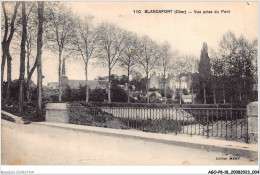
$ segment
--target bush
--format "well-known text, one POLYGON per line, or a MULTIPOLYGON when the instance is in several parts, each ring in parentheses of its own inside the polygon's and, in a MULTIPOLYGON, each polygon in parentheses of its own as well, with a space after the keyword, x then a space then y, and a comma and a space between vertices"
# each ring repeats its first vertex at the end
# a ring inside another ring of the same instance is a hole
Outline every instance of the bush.
POLYGON ((171 132, 176 132, 181 131, 181 123, 176 121, 170 120, 163 118, 159 120, 154 120, 146 119, 148 120, 132 119, 115 117, 111 114, 103 111, 99 108, 93 106, 89 104, 84 105, 86 106, 74 105, 69 108, 69 122, 73 124, 76 124, 92 126, 104 127, 120 129, 134 128, 148 132, 158 132, 162 133, 171 132))
MULTIPOLYGON (((168 98, 172 98, 173 94, 174 94, 173 90, 168 87, 166 90, 166 96, 168 98)), ((165 96, 164 93, 164 89, 162 89, 158 92, 161 92, 162 97, 164 97, 165 96)))
POLYGON ((95 89, 92 91, 90 91, 89 101, 98 102, 103 102, 107 99, 107 95, 106 90, 102 89, 95 89))
POLYGON ((133 128, 141 130, 146 132, 163 133, 168 133, 177 132, 181 131, 181 123, 172 120, 168 120, 164 118, 163 118, 159 120, 139 120, 133 119, 125 120, 121 119, 124 121, 125 125, 129 125, 130 128, 133 128))
MULTIPOLYGON (((79 102, 69 103, 74 106, 78 106, 97 107, 132 107, 151 108, 171 108, 175 107, 188 108, 230 108, 231 106, 231 104, 181 104, 183 105, 177 104, 171 104, 153 103, 148 103, 150 104, 144 103, 120 103, 114 102, 110 103, 104 102, 93 102, 87 103, 84 101, 80 101, 82 102, 79 102)), ((233 103, 232 108, 244 108, 247 107, 239 104, 238 104, 234 104, 233 103)))
POLYGON ((72 91, 70 87, 68 85, 64 91, 63 90, 62 96, 62 100, 65 101, 70 101, 72 98, 72 91))
POLYGON ((56 102, 60 99, 59 98, 58 95, 52 95, 50 96, 51 100, 51 101, 56 102))
MULTIPOLYGON (((18 79, 11 81, 10 86, 10 105, 13 102, 15 102, 19 100, 19 89, 20 91, 19 79, 18 79)), ((2 97, 4 99, 6 98, 7 94, 7 82, 3 82, 2 97)), ((37 88, 31 88, 32 101, 33 100, 38 100, 36 99, 37 97, 37 88)), ((24 97, 26 97, 27 86, 26 85, 26 78, 24 81, 23 87, 24 93, 24 97)), ((25 99, 26 101, 26 98, 25 99)))
POLYGON ((69 108, 69 123, 76 124, 92 126, 104 127, 111 128, 122 129, 126 129, 127 127, 121 121, 114 117, 113 116, 113 115, 102 111, 101 109, 97 108, 92 108, 78 107, 74 106, 69 108))
MULTIPOLYGON (((24 109, 23 107, 24 112, 22 118, 25 120, 38 122, 40 121, 44 121, 45 119, 45 104, 47 104, 43 102, 42 105, 42 114, 41 116, 37 115, 37 103, 33 102, 29 103, 27 102, 25 103, 24 104, 24 109)), ((20 115, 19 113, 18 106, 18 102, 11 102, 13 103, 9 105, 5 105, 1 108, 4 110, 8 112, 18 116, 20 115)))
POLYGON ((175 121, 169 120, 162 118, 164 119, 158 120, 152 120, 150 124, 145 127, 144 127, 143 131, 150 132, 157 132, 161 133, 174 132, 178 132, 182 130, 182 128, 180 124, 181 123, 179 123, 175 121))
POLYGON ((115 84, 113 85, 112 83, 111 92, 111 100, 114 102, 127 102, 127 94, 125 90, 124 90, 120 87, 115 84))

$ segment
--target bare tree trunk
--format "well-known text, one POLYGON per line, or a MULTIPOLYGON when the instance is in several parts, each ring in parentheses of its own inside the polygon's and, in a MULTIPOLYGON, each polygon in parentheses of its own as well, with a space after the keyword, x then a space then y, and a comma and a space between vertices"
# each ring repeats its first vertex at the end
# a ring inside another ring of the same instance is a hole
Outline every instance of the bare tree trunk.
POLYGON ((127 102, 130 103, 130 86, 129 88, 130 79, 129 81, 130 71, 128 67, 128 72, 127 79, 128 77, 127 86, 127 92, 128 90, 127 95, 127 99, 128 97, 127 102))
POLYGON ((205 84, 203 88, 204 100, 204 104, 206 104, 206 93, 205 84))
POLYGON ((27 101, 30 102, 31 102, 31 79, 32 75, 35 70, 37 66, 37 60, 35 60, 35 62, 32 68, 27 75, 28 75, 27 78, 27 101))
POLYGON ((3 83, 4 71, 5 65, 7 54, 7 43, 8 27, 9 29, 8 24, 8 19, 5 6, 5 2, 2 2, 3 12, 4 13, 5 25, 4 35, 2 43, 2 53, 3 51, 2 55, 1 70, 1 86, 2 84, 1 97, 3 101, 2 91, 3 93, 3 83))
POLYGON ((192 104, 194 104, 194 99, 193 88, 192 89, 192 104))
POLYGON ((179 98, 179 104, 182 104, 182 97, 181 92, 182 94, 181 83, 181 76, 179 79, 179 96, 180 100, 179 98))
POLYGON ((85 67, 85 72, 86 86, 86 103, 90 102, 89 101, 89 94, 88 81, 88 69, 87 68, 88 66, 86 62, 85 67))
POLYGON ((149 76, 147 71, 146 76, 146 83, 147 97, 147 104, 149 104, 149 99, 150 101, 149 94, 149 81, 148 76, 149 76))
POLYGON ((7 58, 7 97, 6 97, 8 105, 10 102, 10 92, 11 78, 11 68, 12 68, 11 64, 12 58, 9 52, 9 51, 8 49, 7 58))
POLYGON ((31 102, 31 88, 30 83, 31 85, 31 79, 30 81, 27 77, 26 88, 26 96, 27 102, 31 102))
POLYGON ((166 87, 166 76, 164 71, 164 103, 165 105, 167 100, 166 87))
POLYGON ((110 64, 109 67, 109 78, 108 91, 108 103, 111 103, 111 73, 110 64))
POLYGON ((28 42, 27 44, 27 75, 26 90, 26 94, 27 102, 31 102, 30 93, 31 90, 30 87, 31 89, 30 84, 31 82, 29 81, 31 81, 29 77, 30 71, 30 50, 28 42))
MULTIPOLYGON (((3 89, 3 83, 4 71, 6 60, 6 51, 4 51, 5 47, 4 49, 4 45, 2 45, 2 50, 3 54, 2 55, 1 70, 1 84, 3 89)), ((3 90, 2 88, 2 90, 1 93, 3 90)))
POLYGON ((23 104, 24 98, 24 91, 23 86, 24 88, 24 83, 25 65, 25 55, 26 53, 25 48, 27 33, 27 28, 26 30, 27 25, 26 16, 25 2, 23 0, 22 5, 22 34, 21 45, 20 62, 20 69, 19 84, 20 88, 19 89, 19 113, 21 117, 23 114, 23 108, 24 102, 23 104))
POLYGON ((38 17, 39 21, 38 26, 37 45, 37 55, 36 59, 37 63, 37 87, 38 97, 37 112, 38 116, 42 117, 42 57, 41 59, 42 53, 42 43, 43 25, 43 19, 44 7, 44 3, 45 2, 41 1, 39 2, 38 3, 38 17))
POLYGON ((61 61, 62 63, 61 59, 62 53, 60 49, 59 51, 59 65, 58 69, 59 75, 58 73, 59 79, 59 102, 63 101, 62 100, 62 96, 61 81, 61 61))
MULTIPOLYGON (((4 97, 3 99, 3 92, 4 91, 3 87, 4 89, 3 82, 4 71, 6 59, 6 54, 3 50, 2 52, 3 52, 2 58, 1 69, 1 104, 3 105, 4 104, 3 101, 4 97)), ((2 44, 2 49, 4 49, 4 47, 2 44)))
POLYGON ((11 18, 11 22, 9 26, 8 21, 8 17, 6 12, 5 3, 5 2, 2 3, 5 22, 5 28, 3 40, 2 42, 3 54, 1 66, 2 70, 1 71, 1 82, 3 86, 3 80, 5 64, 5 59, 7 59, 7 101, 9 104, 10 100, 10 92, 11 74, 11 64, 12 58, 9 51, 10 44, 12 40, 15 29, 14 24, 16 19, 17 13, 18 8, 20 4, 20 2, 16 2, 16 4, 14 10, 13 17, 11 18), (10 29, 9 36, 8 35, 8 31, 10 25, 10 29))

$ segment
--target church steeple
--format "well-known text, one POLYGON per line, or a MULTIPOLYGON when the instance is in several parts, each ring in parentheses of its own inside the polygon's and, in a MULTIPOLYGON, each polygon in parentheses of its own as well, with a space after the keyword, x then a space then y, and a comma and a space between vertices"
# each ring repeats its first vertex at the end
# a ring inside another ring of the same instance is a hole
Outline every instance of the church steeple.
POLYGON ((62 69, 61 82, 61 86, 62 90, 66 89, 68 86, 68 77, 66 75, 65 63, 65 59, 63 59, 62 65, 62 69))
POLYGON ((65 76, 66 74, 65 63, 65 59, 63 59, 62 70, 62 75, 65 76))

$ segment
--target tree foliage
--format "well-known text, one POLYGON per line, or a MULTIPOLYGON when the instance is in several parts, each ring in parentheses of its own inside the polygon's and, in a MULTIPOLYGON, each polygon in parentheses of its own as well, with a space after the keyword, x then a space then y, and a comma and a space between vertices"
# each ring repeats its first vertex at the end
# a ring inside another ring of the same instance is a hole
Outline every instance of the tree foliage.
POLYGON ((256 40, 250 41, 248 40, 242 35, 238 38, 230 31, 225 34, 219 44, 217 52, 213 53, 212 63, 212 67, 216 88, 216 92, 218 97, 217 102, 242 103, 247 103, 250 101, 255 100, 255 96, 253 86, 256 82, 253 75, 257 73, 257 68, 255 62, 257 58, 257 47, 256 40))
POLYGON ((210 91, 210 85, 211 69, 211 65, 210 60, 208 54, 208 48, 207 43, 203 43, 203 46, 201 52, 200 59, 198 67, 199 77, 199 92, 197 98, 197 99, 205 104, 207 103, 207 101, 211 96, 209 95, 210 91))

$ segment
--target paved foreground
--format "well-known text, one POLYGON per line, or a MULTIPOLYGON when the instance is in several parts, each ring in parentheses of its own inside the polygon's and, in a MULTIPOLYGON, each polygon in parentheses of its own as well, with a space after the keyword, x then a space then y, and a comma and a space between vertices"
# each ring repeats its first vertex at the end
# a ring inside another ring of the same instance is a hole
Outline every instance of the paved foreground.
POLYGON ((3 165, 256 165, 257 161, 251 161, 243 157, 236 157, 226 154, 196 149, 177 146, 127 137, 107 136, 98 134, 81 132, 65 129, 51 127, 32 123, 33 124, 26 125, 9 122, 9 121, 2 120, 2 134, 1 138, 2 144, 1 156, 3 165), (231 157, 239 160, 230 160, 231 157))

